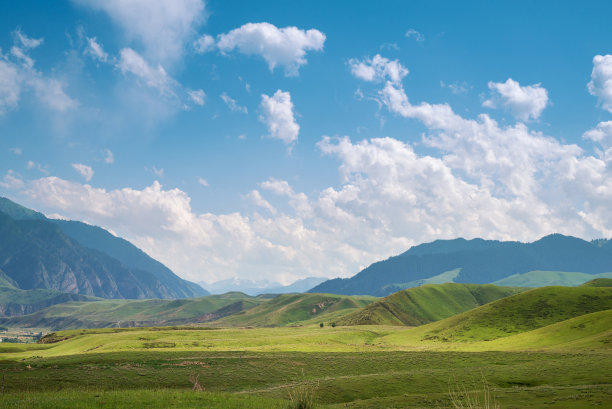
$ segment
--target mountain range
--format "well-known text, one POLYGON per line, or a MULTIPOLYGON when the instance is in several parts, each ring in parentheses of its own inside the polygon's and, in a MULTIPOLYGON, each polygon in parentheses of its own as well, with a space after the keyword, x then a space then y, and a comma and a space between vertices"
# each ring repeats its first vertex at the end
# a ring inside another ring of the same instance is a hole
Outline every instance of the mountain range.
POLYGON ((104 229, 80 222, 50 219, 39 213, 19 205, 5 198, 0 198, 0 284, 15 298, 18 290, 52 290, 40 296, 46 299, 52 299, 57 295, 52 291, 105 298, 126 298, 130 299, 159 298, 169 299, 201 296, 209 294, 198 285, 182 279, 161 263, 155 260, 127 241, 113 235, 104 229))
POLYGON ((305 292, 317 285, 327 280, 327 278, 317 277, 310 277, 297 280, 291 284, 284 286, 279 283, 262 280, 258 281, 233 277, 235 278, 209 283, 201 282, 200 284, 212 294, 223 294, 229 292, 241 292, 252 296, 256 296, 262 294, 274 294, 297 293, 305 292))
MULTIPOLYGON (((573 285, 587 281, 590 274, 606 278, 612 271, 612 241, 603 239, 589 242, 578 238, 559 234, 551 234, 531 243, 477 239, 467 240, 460 238, 452 240, 440 240, 416 246, 397 256, 372 264, 351 278, 327 280, 308 291, 315 293, 329 293, 351 295, 364 295, 385 296, 400 290, 428 283, 452 282, 481 284, 492 283, 502 283, 506 285, 518 285, 502 280, 512 276, 518 283, 529 280, 522 275, 537 271, 541 272, 540 277, 546 272, 565 272, 565 278, 574 273, 582 273, 584 277, 573 285)), ((539 284, 531 276, 531 283, 535 286, 547 284, 539 284)))

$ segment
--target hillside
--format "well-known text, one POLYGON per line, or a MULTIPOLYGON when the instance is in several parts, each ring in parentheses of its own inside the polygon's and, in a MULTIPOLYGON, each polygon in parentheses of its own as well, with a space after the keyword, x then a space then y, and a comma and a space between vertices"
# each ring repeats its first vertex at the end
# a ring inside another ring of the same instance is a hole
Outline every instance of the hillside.
POLYGON ((48 328, 52 330, 88 328, 127 327, 174 325, 209 322, 230 314, 236 313, 245 309, 251 308, 267 301, 266 297, 251 297, 241 293, 230 293, 226 294, 187 299, 167 300, 154 299, 146 300, 105 300, 85 302, 69 302, 52 306, 28 315, 6 318, 0 318, 0 326, 13 327, 48 328))
POLYGON ((178 277, 167 268, 128 242, 112 235, 103 229, 78 222, 59 221, 48 219, 43 215, 19 205, 5 198, 0 198, 0 279, 0 283, 8 282, 13 286, 23 290, 38 289, 50 289, 62 292, 109 298, 182 298, 207 294, 202 288, 178 277))
POLYGON ((527 291, 495 301, 472 310, 410 330, 403 335, 415 342, 425 341, 438 342, 461 342, 488 341, 534 330, 567 320, 588 314, 612 309, 612 287, 544 287, 527 291))
POLYGON ((328 294, 283 294, 253 308, 221 319, 217 321, 220 325, 235 326, 280 326, 292 324, 307 324, 334 321, 344 315, 361 308, 376 300, 374 297, 362 296, 343 296, 328 294))
POLYGON ((5 286, 0 284, 0 316, 10 317, 30 314, 34 312, 53 305, 73 301, 92 301, 99 299, 79 294, 64 293, 54 290, 45 289, 23 290, 10 286, 5 286))
POLYGON ((313 288, 309 292, 344 294, 364 294, 378 296, 385 296, 400 290, 420 285, 426 280, 458 269, 459 273, 449 281, 481 284, 497 282, 505 278, 534 271, 578 272, 588 274, 612 273, 612 244, 608 240, 589 242, 574 237, 552 234, 532 243, 506 242, 479 239, 469 240, 462 239, 442 240, 416 246, 397 256, 372 264, 351 278, 329 280, 313 288))
POLYGON ((493 284, 503 286, 539 287, 556 285, 567 286, 577 286, 597 278, 612 278, 612 272, 597 274, 590 274, 575 272, 553 271, 531 271, 526 273, 513 275, 494 282, 493 284))
POLYGON ((494 301, 526 290, 525 288, 513 287, 501 287, 493 285, 447 283, 435 285, 426 285, 397 292, 343 317, 337 321, 338 325, 403 325, 416 326, 450 317, 494 301))

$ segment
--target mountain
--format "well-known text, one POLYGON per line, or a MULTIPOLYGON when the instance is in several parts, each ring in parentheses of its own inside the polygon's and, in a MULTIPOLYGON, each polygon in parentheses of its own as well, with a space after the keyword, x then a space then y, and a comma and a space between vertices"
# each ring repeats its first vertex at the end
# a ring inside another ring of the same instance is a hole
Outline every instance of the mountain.
POLYGON ((228 293, 223 295, 207 296, 196 298, 169 300, 152 299, 142 300, 97 300, 86 302, 68 302, 51 306, 28 315, 0 318, 0 325, 10 327, 48 328, 52 330, 90 328, 158 326, 180 325, 209 322, 256 306, 261 303, 269 302, 266 297, 251 297, 241 293, 228 293))
POLYGON ((101 228, 83 223, 48 219, 44 215, 19 205, 5 198, 0 199, 0 284, 5 281, 20 290, 51 289, 62 292, 108 298, 181 298, 205 295, 206 291, 196 284, 181 279, 164 266, 125 240, 114 236, 101 228))
POLYGON ((444 284, 431 284, 399 291, 341 318, 337 321, 337 325, 401 325, 416 326, 450 317, 475 308, 496 300, 528 290, 518 287, 502 287, 489 284, 470 284, 446 283, 444 284))
POLYGON ((482 284, 495 282, 510 276, 538 270, 543 271, 578 272, 590 274, 612 273, 612 242, 608 240, 589 242, 574 237, 552 234, 532 243, 506 242, 479 239, 469 240, 461 239, 441 240, 413 247, 404 253, 380 262, 374 263, 351 278, 329 280, 311 289, 310 292, 344 294, 364 294, 378 296, 384 296, 403 289, 420 285, 426 280, 458 271, 454 278, 448 281, 482 284))
POLYGON ((299 293, 305 292, 319 284, 327 280, 327 278, 315 277, 310 277, 298 280, 287 286, 283 286, 279 283, 263 280, 257 281, 246 279, 235 278, 218 281, 213 283, 207 283, 203 282, 199 284, 214 294, 222 294, 227 292, 236 291, 242 292, 249 295, 272 294, 299 293))

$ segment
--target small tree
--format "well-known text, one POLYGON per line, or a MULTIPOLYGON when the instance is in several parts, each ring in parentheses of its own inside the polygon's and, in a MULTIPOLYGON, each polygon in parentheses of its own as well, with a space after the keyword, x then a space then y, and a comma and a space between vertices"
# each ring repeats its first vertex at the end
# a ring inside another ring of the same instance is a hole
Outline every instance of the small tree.
POLYGON ((323 328, 324 327, 324 323, 320 323, 320 328, 323 328))
POLYGON ((337 323, 333 322, 331 324, 332 328, 335 328, 336 324, 337 323))

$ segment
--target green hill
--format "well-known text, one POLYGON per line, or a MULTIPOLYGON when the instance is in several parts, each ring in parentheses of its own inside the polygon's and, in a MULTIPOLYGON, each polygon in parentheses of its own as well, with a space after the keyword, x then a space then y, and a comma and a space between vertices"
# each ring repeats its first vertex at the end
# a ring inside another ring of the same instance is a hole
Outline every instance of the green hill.
POLYGON ((482 285, 470 284, 448 283, 444 284, 432 284, 400 291, 373 303, 362 309, 347 315, 338 320, 338 325, 408 325, 413 326, 420 325, 450 317, 459 313, 470 310, 495 300, 525 291, 525 288, 511 287, 501 287, 489 284, 482 285))
POLYGON ((188 324, 192 323, 207 322, 250 308, 267 301, 264 296, 253 297, 240 293, 227 293, 227 294, 188 299, 168 300, 155 299, 145 300, 106 300, 86 302, 70 302, 54 305, 31 314, 17 317, 0 318, 0 325, 14 327, 49 328, 53 330, 86 328, 126 327, 188 324))
POLYGON ((216 323, 229 326, 280 326, 292 324, 307 324, 334 321, 342 316, 361 308, 375 301, 378 298, 367 296, 346 296, 326 294, 286 294, 280 295, 267 302, 245 311, 220 319, 216 323))
POLYGON ((612 272, 597 274, 589 274, 578 272, 548 271, 536 270, 521 274, 515 274, 492 283, 496 285, 507 286, 536 287, 541 287, 554 285, 561 286, 577 286, 596 278, 612 278, 612 272))
POLYGON ((73 301, 89 301, 100 300, 97 298, 79 294, 65 293, 55 290, 45 289, 23 290, 16 288, 11 285, 4 285, 0 271, 0 316, 8 317, 29 314, 53 305, 73 301))
POLYGON ((484 341, 492 340, 533 330, 587 314, 612 309, 612 288, 607 287, 544 287, 531 290, 495 301, 483 306, 440 321, 431 323, 407 332, 406 337, 418 341, 451 342, 484 341))
POLYGON ((612 278, 599 278, 588 281, 582 284, 582 286, 591 287, 612 287, 612 278))

